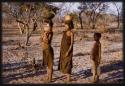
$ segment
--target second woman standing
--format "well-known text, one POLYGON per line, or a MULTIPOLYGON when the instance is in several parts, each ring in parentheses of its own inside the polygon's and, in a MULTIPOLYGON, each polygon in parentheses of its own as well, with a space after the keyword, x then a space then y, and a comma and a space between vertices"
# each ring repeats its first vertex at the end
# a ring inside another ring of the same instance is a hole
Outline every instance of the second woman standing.
POLYGON ((71 80, 70 75, 71 75, 72 63, 73 52, 73 48, 74 34, 74 33, 70 30, 74 28, 72 18, 70 15, 66 15, 65 18, 65 25, 66 31, 63 32, 63 37, 61 43, 60 55, 58 68, 62 73, 66 74, 67 78, 67 81, 70 81, 71 80))

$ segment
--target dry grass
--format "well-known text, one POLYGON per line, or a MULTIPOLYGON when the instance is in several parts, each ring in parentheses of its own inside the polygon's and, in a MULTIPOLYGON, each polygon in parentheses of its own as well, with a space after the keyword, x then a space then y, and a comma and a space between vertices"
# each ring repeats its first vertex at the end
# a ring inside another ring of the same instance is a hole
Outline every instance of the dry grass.
MULTIPOLYGON (((25 41, 25 36, 16 35, 16 36, 11 32, 13 34, 5 34, 4 31, 8 31, 8 33, 10 33, 8 29, 12 26, 7 24, 7 28, 4 28, 3 32, 3 41, 2 39, 3 45, 3 68, 4 70, 3 75, 4 83, 13 83, 11 84, 19 83, 17 84, 24 83, 43 83, 42 78, 45 78, 46 70, 42 68, 41 64, 42 62, 42 49, 40 45, 40 39, 39 41, 40 35, 40 34, 36 33, 38 32, 34 33, 39 35, 33 35, 30 40, 31 44, 31 46, 25 47, 26 46, 22 47, 25 41), (34 57, 38 66, 38 69, 36 73, 34 71, 31 64, 33 59, 34 57), (21 46, 19 46, 19 43, 21 43, 21 46)), ((115 83, 122 83, 123 81, 123 75, 122 50, 122 33, 120 32, 110 33, 101 28, 100 31, 102 34, 101 42, 102 44, 102 59, 101 61, 102 73, 100 77, 100 83, 113 83, 115 80, 115 83)), ((91 64, 90 56, 90 52, 94 42, 93 39, 93 33, 96 31, 91 29, 86 29, 82 30, 78 29, 74 31, 75 35, 74 36, 75 38, 73 56, 73 62, 72 77, 70 77, 74 80, 70 83, 90 83, 92 77, 91 70, 92 65, 91 64)), ((57 67, 59 58, 60 48, 60 44, 62 36, 62 32, 64 31, 64 27, 58 27, 54 26, 54 34, 52 42, 52 46, 54 50, 54 65, 53 82, 51 83, 65 83, 62 81, 66 78, 58 71, 57 72, 57 67)), ((19 34, 18 31, 17 34, 19 34)))

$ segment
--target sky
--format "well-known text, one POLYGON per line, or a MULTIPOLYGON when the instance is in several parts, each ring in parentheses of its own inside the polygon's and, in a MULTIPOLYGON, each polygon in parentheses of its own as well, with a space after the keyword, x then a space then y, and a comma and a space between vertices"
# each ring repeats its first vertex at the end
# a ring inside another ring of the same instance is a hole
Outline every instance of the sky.
MULTIPOLYGON (((77 6, 78 8, 79 4, 78 2, 71 2, 75 4, 71 4, 68 2, 67 1, 64 7, 64 9, 67 8, 69 8, 71 12, 72 11, 78 11, 77 6)), ((109 9, 107 10, 107 14, 108 13, 112 14, 117 15, 117 10, 115 6, 114 6, 112 2, 107 2, 109 5, 109 9)), ((117 6, 122 8, 122 2, 116 2, 117 6)), ((56 6, 57 6, 63 3, 59 2, 55 2, 57 3, 52 3, 56 6)))

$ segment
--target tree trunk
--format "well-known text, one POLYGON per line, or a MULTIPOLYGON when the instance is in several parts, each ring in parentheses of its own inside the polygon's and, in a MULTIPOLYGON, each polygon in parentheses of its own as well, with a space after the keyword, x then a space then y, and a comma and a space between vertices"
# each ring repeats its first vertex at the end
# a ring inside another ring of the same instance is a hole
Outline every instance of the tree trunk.
POLYGON ((118 12, 118 16, 117 20, 118 24, 117 28, 120 29, 120 22, 119 11, 118 12))
POLYGON ((29 41, 30 36, 29 31, 29 27, 27 25, 26 30, 26 41, 25 45, 27 46, 29 41))
POLYGON ((37 27, 37 23, 35 21, 31 32, 30 32, 29 28, 30 30, 29 25, 26 25, 26 46, 27 46, 30 38, 32 34, 36 29, 37 27))
POLYGON ((83 13, 79 13, 79 17, 81 28, 82 30, 83 28, 82 19, 81 14, 83 13))
POLYGON ((95 29, 96 22, 93 17, 92 24, 92 29, 95 29))
POLYGON ((92 28, 93 29, 95 29, 95 23, 93 23, 92 28))
POLYGON ((117 6, 115 2, 114 4, 117 10, 118 15, 117 20, 118 23, 117 28, 118 30, 120 27, 120 15, 118 6, 117 6))
POLYGON ((21 35, 24 33, 24 27, 22 28, 19 22, 17 22, 19 30, 21 35))

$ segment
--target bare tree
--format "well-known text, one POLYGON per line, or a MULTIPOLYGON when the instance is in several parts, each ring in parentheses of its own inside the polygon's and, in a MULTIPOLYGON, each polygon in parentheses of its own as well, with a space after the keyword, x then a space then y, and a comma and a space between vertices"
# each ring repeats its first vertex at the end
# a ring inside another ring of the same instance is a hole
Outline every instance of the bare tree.
POLYGON ((29 38, 30 38, 32 34, 36 29, 38 26, 38 20, 41 20, 39 19, 43 20, 43 18, 49 14, 46 13, 50 13, 52 12, 56 14, 56 10, 58 10, 54 7, 45 3, 41 3, 35 2, 36 3, 32 2, 33 3, 29 2, 23 3, 24 2, 18 3, 14 3, 10 2, 12 3, 5 3, 8 5, 5 5, 9 8, 6 10, 9 15, 12 16, 13 16, 13 17, 16 21, 18 25, 19 29, 22 35, 23 34, 25 29, 26 34, 25 32, 26 36, 26 43, 24 44, 28 45, 29 38))
POLYGON ((108 4, 100 2, 90 2, 92 3, 88 2, 84 2, 79 4, 81 5, 77 8, 80 9, 79 16, 81 27, 83 29, 82 21, 81 14, 84 13, 87 17, 89 20, 89 26, 92 22, 92 28, 95 29, 95 26, 98 19, 101 13, 105 12, 106 10, 107 8, 108 10, 108 4))
POLYGON ((118 24, 117 27, 119 30, 120 26, 120 12, 122 7, 117 5, 117 3, 113 2, 113 3, 117 10, 117 20, 118 24))
POLYGON ((71 11, 71 7, 76 3, 67 2, 69 3, 65 2, 62 3, 63 2, 61 2, 60 3, 56 4, 58 3, 52 3, 52 5, 57 6, 59 9, 57 13, 57 14, 54 19, 55 21, 58 25, 61 24, 62 24, 64 16, 64 15, 72 13, 71 11))

